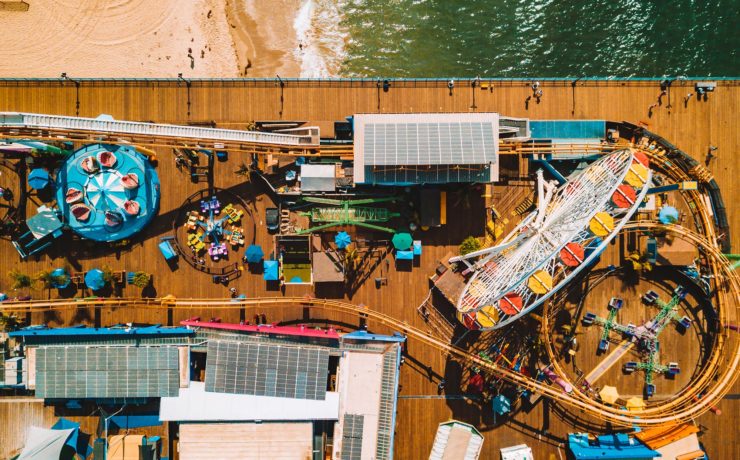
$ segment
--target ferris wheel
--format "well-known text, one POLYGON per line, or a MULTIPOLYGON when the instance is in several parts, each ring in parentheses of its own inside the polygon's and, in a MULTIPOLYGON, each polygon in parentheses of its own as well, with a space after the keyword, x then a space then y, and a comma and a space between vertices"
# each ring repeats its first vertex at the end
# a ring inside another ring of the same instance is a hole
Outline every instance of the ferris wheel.
POLYGON ((457 302, 458 317, 468 328, 487 330, 506 326, 540 305, 594 261, 641 205, 650 187, 652 177, 647 156, 630 148, 611 153, 595 162, 560 187, 543 179, 542 172, 538 171, 538 206, 500 244, 450 259, 450 262, 463 262, 467 267, 464 273, 469 279, 457 302))

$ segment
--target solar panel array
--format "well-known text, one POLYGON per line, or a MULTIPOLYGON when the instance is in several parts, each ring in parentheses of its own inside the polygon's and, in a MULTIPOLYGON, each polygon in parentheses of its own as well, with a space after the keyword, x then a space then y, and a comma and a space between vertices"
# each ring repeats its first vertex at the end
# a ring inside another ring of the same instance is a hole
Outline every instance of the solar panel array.
POLYGON ((363 148, 364 164, 368 166, 379 165, 430 165, 483 164, 495 162, 497 140, 492 122, 427 122, 425 123, 366 123, 364 129, 364 143, 363 148))
POLYGON ((95 398, 135 398, 177 396, 179 387, 178 350, 174 347, 39 347, 36 353, 36 396, 44 399, 95 398))
POLYGON ((219 341, 210 341, 208 345, 206 368, 205 389, 210 392, 230 393, 317 400, 325 400, 329 355, 328 350, 318 348, 298 347, 271 344, 219 341))
POLYGON ((364 422, 364 415, 345 414, 343 418, 341 460, 360 460, 362 457, 362 445, 364 422))

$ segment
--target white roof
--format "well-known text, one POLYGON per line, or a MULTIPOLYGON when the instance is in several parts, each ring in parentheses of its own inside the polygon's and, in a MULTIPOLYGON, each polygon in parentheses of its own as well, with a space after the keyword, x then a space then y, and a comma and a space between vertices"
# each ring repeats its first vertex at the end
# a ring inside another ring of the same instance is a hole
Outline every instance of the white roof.
POLYGON ((75 429, 56 430, 30 426, 25 446, 17 460, 58 460, 65 443, 75 429))
POLYGON ((204 383, 192 381, 189 388, 180 388, 178 397, 162 397, 160 405, 160 421, 238 421, 337 420, 339 409, 339 395, 335 392, 326 392, 326 400, 313 400, 237 394, 206 392, 204 383))
POLYGON ((453 420, 439 425, 430 454, 429 460, 476 460, 479 458, 483 442, 483 438, 476 428, 471 425, 453 420))
POLYGON ((534 460, 533 452, 526 444, 522 444, 518 445, 500 449, 501 455, 501 460, 534 460))
POLYGON ((303 164, 300 171, 301 181, 301 191, 335 191, 335 182, 336 166, 333 164, 303 164))

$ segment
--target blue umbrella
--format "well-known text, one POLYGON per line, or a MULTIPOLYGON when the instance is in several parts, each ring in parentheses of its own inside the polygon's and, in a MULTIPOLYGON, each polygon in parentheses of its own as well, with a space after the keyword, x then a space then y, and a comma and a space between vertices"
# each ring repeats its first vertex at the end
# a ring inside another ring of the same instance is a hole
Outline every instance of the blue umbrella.
POLYGON ((506 396, 499 394, 493 400, 493 410, 499 415, 503 415, 511 411, 511 402, 506 396))
POLYGON ((40 168, 36 168, 31 171, 28 177, 28 183, 31 188, 38 190, 45 189, 43 188, 47 187, 50 181, 49 173, 44 169, 40 168))
POLYGON ((663 224, 673 224, 679 220, 679 211, 675 207, 669 206, 664 206, 660 209, 659 216, 659 221, 663 224))
POLYGON ((68 287, 71 281, 71 278, 68 272, 63 268, 57 268, 51 272, 51 276, 56 277, 54 278, 64 277, 64 281, 60 283, 55 282, 54 287, 60 289, 64 289, 68 287))
POLYGON ((248 247, 245 253, 246 260, 250 263, 257 263, 261 261, 264 256, 264 253, 261 246, 252 244, 248 247))
POLYGON ((92 269, 85 274, 84 280, 87 287, 93 290, 99 290, 103 288, 106 283, 103 277, 103 272, 99 269, 92 269))
POLYGON ((334 239, 335 243, 339 249, 344 249, 351 243, 351 239, 350 235, 346 232, 344 231, 340 231, 342 232, 338 232, 334 239))

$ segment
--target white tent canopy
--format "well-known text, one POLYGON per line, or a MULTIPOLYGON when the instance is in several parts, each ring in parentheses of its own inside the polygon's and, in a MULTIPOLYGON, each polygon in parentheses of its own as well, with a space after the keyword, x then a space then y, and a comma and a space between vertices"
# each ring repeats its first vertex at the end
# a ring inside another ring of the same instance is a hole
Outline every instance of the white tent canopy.
POLYGON ((29 430, 25 446, 17 460, 59 460, 63 448, 67 440, 73 433, 75 429, 67 429, 61 430, 40 428, 32 426, 29 430))

